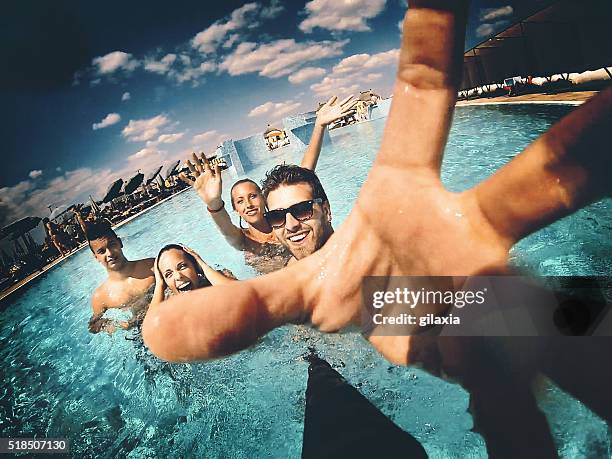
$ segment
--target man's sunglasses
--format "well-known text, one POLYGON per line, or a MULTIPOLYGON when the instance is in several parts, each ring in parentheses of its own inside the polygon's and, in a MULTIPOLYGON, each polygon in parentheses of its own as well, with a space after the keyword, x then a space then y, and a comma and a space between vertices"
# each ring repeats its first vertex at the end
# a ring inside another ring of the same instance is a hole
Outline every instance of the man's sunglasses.
POLYGON ((277 229, 285 226, 286 220, 286 214, 289 213, 297 220, 301 222, 310 219, 313 214, 313 207, 314 203, 321 204, 323 200, 320 197, 312 200, 304 201, 295 204, 286 209, 277 209, 264 212, 264 217, 270 226, 277 229))

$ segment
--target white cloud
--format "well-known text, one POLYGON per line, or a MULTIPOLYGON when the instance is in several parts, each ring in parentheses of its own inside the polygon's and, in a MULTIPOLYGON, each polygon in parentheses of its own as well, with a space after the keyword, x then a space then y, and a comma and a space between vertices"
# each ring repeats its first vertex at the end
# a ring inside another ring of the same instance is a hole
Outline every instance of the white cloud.
POLYGON ((492 24, 490 23, 484 23, 477 27, 476 32, 477 37, 486 37, 492 35, 501 29, 504 25, 508 24, 508 20, 501 20, 492 24))
POLYGON ((120 115, 116 113, 109 113, 108 115, 99 122, 92 125, 92 129, 95 130, 101 129, 115 124, 119 122, 121 119, 120 115))
POLYGON ((340 55, 344 46, 349 40, 335 42, 329 41, 296 43, 294 39, 283 39, 259 45, 251 42, 243 42, 231 53, 225 57, 219 68, 226 71, 232 76, 256 72, 263 76, 274 78, 290 74, 297 70, 302 65, 308 62, 340 55))
POLYGON ((322 68, 318 67, 306 67, 299 70, 288 77, 289 82, 295 84, 299 84, 305 81, 320 77, 324 75, 326 71, 322 68))
POLYGON ((157 150, 153 148, 146 147, 133 154, 127 157, 128 161, 133 161, 149 157, 153 155, 158 155, 158 150, 157 150))
POLYGON ((229 20, 225 21, 217 21, 204 30, 195 35, 191 42, 193 48, 201 52, 206 54, 215 52, 219 45, 225 42, 225 37, 231 32, 239 29, 247 25, 248 18, 259 6, 255 3, 248 3, 233 11, 230 16, 229 20))
POLYGON ((311 85, 310 88, 318 97, 328 97, 332 95, 346 95, 354 93, 360 88, 360 84, 370 83, 383 77, 383 73, 366 72, 376 68, 387 67, 391 72, 391 67, 395 67, 399 56, 399 49, 390 49, 390 50, 375 54, 361 53, 346 57, 339 62, 332 68, 332 72, 319 82, 311 85))
POLYGON ((146 59, 144 66, 145 70, 162 75, 167 73, 172 65, 177 59, 177 55, 172 53, 168 53, 163 58, 158 61, 151 59, 146 59))
POLYGON ((399 49, 392 49, 387 51, 371 55, 366 53, 352 55, 343 59, 333 67, 331 74, 327 75, 323 80, 310 86, 311 90, 318 96, 345 95, 353 93, 360 89, 360 84, 370 83, 383 77, 383 73, 366 72, 369 70, 386 67, 391 71, 391 66, 395 66, 399 57, 399 49))
POLYGON ((211 61, 207 61, 193 67, 187 65, 183 68, 179 70, 173 69, 167 75, 178 83, 192 82, 193 86, 197 86, 199 78, 201 78, 204 74, 215 71, 218 65, 211 61))
POLYGON ((125 101, 130 100, 131 96, 129 92, 125 92, 122 94, 121 101, 125 101))
POLYGON ((311 85, 310 88, 319 96, 328 96, 335 95, 342 96, 354 93, 359 89, 359 84, 354 83, 354 78, 348 77, 343 77, 337 78, 326 76, 321 82, 311 85))
POLYGON ((67 172, 49 181, 43 187, 36 187, 31 181, 23 181, 12 187, 0 188, 0 225, 5 224, 28 215, 46 216, 49 212, 47 205, 66 206, 78 202, 84 202, 90 193, 100 198, 110 183, 117 178, 117 174, 107 170, 94 170, 87 168, 82 168, 67 172))
POLYGON ((111 74, 120 69, 130 72, 139 66, 139 62, 137 60, 133 59, 131 54, 120 51, 114 51, 104 56, 93 58, 92 63, 97 69, 97 74, 111 74))
POLYGON ((156 142, 160 143, 169 144, 174 143, 183 137, 185 133, 181 131, 181 133, 168 134, 164 134, 160 135, 156 142))
POLYGON ((349 56, 341 60, 338 64, 333 67, 333 72, 335 75, 353 73, 363 71, 363 69, 370 69, 390 65, 394 65, 397 63, 399 56, 399 49, 390 49, 392 50, 371 55, 366 53, 349 56))
POLYGON ((386 0, 312 0, 305 5, 307 16, 300 24, 299 27, 303 32, 310 33, 316 27, 336 31, 367 31, 371 30, 367 23, 367 20, 373 18, 383 11, 385 6, 386 0))
POLYGON ((150 140, 158 135, 160 128, 168 124, 170 120, 165 115, 158 115, 152 118, 140 120, 130 120, 127 126, 122 131, 122 135, 129 141, 145 141, 150 140))
POLYGON ((211 130, 195 135, 192 139, 192 144, 201 144, 210 141, 217 136, 218 136, 218 132, 215 130, 211 130))
POLYGON ((228 49, 233 47, 233 45, 237 42, 240 37, 240 35, 238 34, 231 34, 227 40, 223 43, 223 48, 224 48, 228 49))
POLYGON ((484 8, 480 10, 480 20, 483 22, 493 21, 500 18, 505 17, 512 15, 514 11, 512 6, 507 5, 502 7, 496 8, 484 8))
POLYGON ((178 141, 184 136, 185 132, 178 132, 180 133, 166 134, 161 134, 158 138, 154 140, 150 140, 146 142, 146 148, 152 148, 157 146, 160 144, 172 144, 178 141))
POLYGON ((269 101, 254 108, 249 112, 248 117, 257 117, 266 115, 270 116, 274 116, 275 119, 283 117, 283 116, 293 112, 302 105, 300 102, 293 101, 289 101, 276 103, 269 101))
POLYGON ((273 19, 277 17, 283 10, 284 12, 284 7, 279 0, 272 0, 269 6, 263 8, 260 13, 260 17, 263 19, 273 19))
POLYGON ((35 179, 43 174, 42 170, 31 170, 28 175, 31 179, 35 179))

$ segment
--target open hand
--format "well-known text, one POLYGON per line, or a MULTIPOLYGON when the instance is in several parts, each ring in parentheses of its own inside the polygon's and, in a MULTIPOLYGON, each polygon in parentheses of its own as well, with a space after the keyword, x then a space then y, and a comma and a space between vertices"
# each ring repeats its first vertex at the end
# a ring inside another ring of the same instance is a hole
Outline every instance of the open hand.
MULTIPOLYGON (((154 353, 167 360, 184 361, 208 359, 231 353, 253 344, 258 337, 285 323, 309 322, 322 331, 333 332, 360 320, 362 278, 366 276, 386 276, 391 283, 393 275, 465 276, 506 272, 508 251, 516 241, 610 192, 607 177, 609 162, 605 146, 611 142, 612 88, 567 116, 494 175, 471 189, 458 194, 446 190, 440 180, 440 170, 461 75, 466 4, 452 0, 412 1, 405 19, 403 40, 393 101, 386 125, 382 145, 353 210, 342 225, 318 252, 281 271, 232 285, 204 289, 171 298, 172 306, 147 317, 143 330, 144 340, 154 353)), ((370 337, 371 342, 390 361, 401 364, 421 363, 455 373, 469 370, 461 350, 447 345, 448 341, 417 337, 370 337)))
POLYGON ((183 173, 179 174, 179 178, 189 185, 191 185, 208 207, 214 209, 220 208, 222 204, 221 193, 222 195, 222 183, 221 172, 218 165, 211 168, 205 155, 201 152, 201 159, 194 153, 192 155, 193 162, 188 160, 187 163, 191 173, 195 176, 195 180, 191 179, 183 173))
POLYGON ((349 114, 358 101, 351 95, 339 102, 337 96, 333 95, 324 105, 322 105, 317 112, 316 123, 322 126, 326 126, 337 120, 346 116, 349 114))

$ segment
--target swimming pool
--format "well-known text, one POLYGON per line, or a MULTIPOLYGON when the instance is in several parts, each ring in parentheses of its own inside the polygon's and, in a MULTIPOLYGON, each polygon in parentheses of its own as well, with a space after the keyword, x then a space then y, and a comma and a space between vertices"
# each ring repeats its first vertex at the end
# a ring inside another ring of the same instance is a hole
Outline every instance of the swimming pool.
MULTIPOLYGON (((268 334, 257 346, 228 358, 204 364, 165 364, 154 358, 136 341, 125 340, 126 333, 90 335, 87 331, 90 293, 104 278, 104 271, 84 249, 5 301, 0 316, 0 350, 4 376, 0 390, 0 436, 23 436, 70 437, 73 456, 119 457, 300 457, 307 365, 300 357, 312 345, 383 412, 422 442, 431 457, 481 457, 486 455, 482 437, 470 431, 473 421, 467 412, 468 394, 459 387, 442 381, 416 369, 390 366, 355 333, 323 335, 304 327, 287 326, 268 334)), ((443 179, 451 190, 466 189, 500 167, 568 110, 567 106, 462 107, 457 110, 443 168, 443 179)), ((513 263, 536 273, 547 275, 610 274, 612 213, 609 200, 595 204, 519 242, 512 252, 513 263)), ((119 229, 128 258, 154 256, 165 243, 182 242, 196 249, 206 261, 231 269, 238 278, 254 276, 254 271, 243 263, 243 255, 230 248, 220 236, 195 193, 188 190, 119 229)), ((328 194, 336 227, 347 216, 381 140, 384 119, 335 130, 322 152, 318 172, 328 194)), ((546 387, 540 406, 547 413, 561 456, 574 457, 595 451, 611 451, 607 425, 582 405, 553 386, 546 387)), ((289 152, 273 161, 300 162, 299 154, 289 152)), ((249 176, 260 180, 271 163, 249 172, 249 176)), ((224 176, 226 195, 230 184, 236 177, 224 176)))

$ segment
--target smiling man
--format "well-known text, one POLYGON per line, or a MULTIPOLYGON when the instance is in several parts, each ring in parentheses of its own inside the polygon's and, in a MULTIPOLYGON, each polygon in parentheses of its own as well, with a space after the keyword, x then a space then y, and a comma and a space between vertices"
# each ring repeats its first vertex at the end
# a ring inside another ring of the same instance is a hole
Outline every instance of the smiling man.
POLYGON ((153 268, 154 259, 150 258, 133 261, 128 260, 123 253, 123 243, 106 220, 88 225, 86 233, 90 249, 98 262, 107 270, 108 278, 93 292, 92 301, 93 314, 89 322, 89 331, 94 334, 103 331, 111 333, 118 328, 128 329, 135 325, 143 316, 149 301, 147 293, 151 290, 155 283, 153 268), (103 317, 108 309, 116 309, 118 318, 114 320, 103 317))
POLYGON ((266 199, 268 210, 264 215, 279 242, 288 249, 292 256, 288 264, 295 262, 310 255, 323 246, 333 233, 333 229, 331 225, 331 210, 327 196, 317 176, 312 170, 294 165, 281 164, 267 173, 262 185, 263 194, 266 199))

